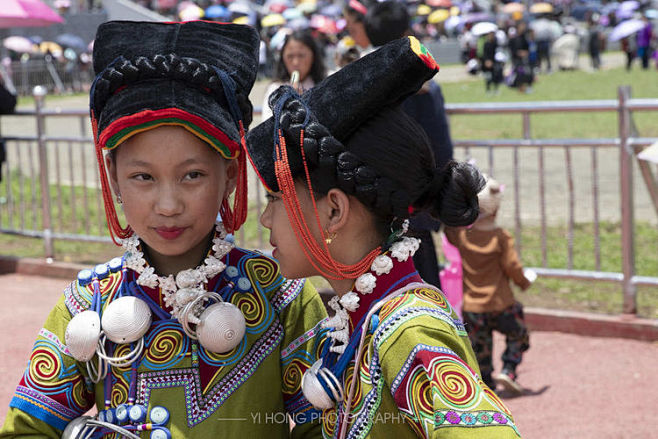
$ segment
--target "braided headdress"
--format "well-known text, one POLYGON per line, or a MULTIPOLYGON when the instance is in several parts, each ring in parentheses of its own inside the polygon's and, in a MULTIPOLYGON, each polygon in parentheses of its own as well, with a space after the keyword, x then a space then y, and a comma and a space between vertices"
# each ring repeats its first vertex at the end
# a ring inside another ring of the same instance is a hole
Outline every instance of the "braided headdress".
POLYGON ((254 82, 258 58, 258 36, 255 30, 247 26, 202 22, 173 23, 131 22, 109 22, 99 26, 94 49, 94 68, 96 75, 90 94, 90 111, 108 223, 113 240, 130 236, 132 232, 129 226, 124 228, 119 224, 105 170, 102 148, 111 150, 137 133, 163 125, 181 126, 207 143, 225 158, 238 160, 238 179, 232 208, 226 197, 222 202, 220 213, 227 230, 231 232, 239 228, 246 220, 247 200, 247 186, 245 150, 245 131, 251 122, 252 107, 248 97, 254 82))

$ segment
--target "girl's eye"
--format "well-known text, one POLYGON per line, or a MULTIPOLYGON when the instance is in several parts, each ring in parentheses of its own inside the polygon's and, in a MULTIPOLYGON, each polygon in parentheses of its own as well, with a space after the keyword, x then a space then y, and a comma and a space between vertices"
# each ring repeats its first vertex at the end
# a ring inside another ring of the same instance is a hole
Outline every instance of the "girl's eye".
POLYGON ((197 171, 192 171, 188 173, 187 173, 185 177, 187 179, 197 179, 203 176, 203 175, 201 172, 197 171))
POLYGON ((142 173, 138 173, 140 174, 136 174, 131 178, 141 181, 147 181, 152 180, 152 177, 148 174, 142 173))
POLYGON ((267 193, 266 195, 266 199, 268 202, 269 203, 277 201, 280 199, 277 195, 271 193, 267 193))

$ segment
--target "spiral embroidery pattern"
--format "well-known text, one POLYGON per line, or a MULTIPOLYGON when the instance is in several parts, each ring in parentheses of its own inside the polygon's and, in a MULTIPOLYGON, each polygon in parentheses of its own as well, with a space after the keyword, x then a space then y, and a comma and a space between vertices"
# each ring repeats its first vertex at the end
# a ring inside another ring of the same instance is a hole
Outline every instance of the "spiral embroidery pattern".
POLYGON ((185 337, 178 324, 171 322, 167 322, 157 326, 150 332, 144 342, 148 347, 142 364, 146 366, 150 369, 155 370, 165 369, 178 364, 185 358, 189 348, 189 338, 185 337))

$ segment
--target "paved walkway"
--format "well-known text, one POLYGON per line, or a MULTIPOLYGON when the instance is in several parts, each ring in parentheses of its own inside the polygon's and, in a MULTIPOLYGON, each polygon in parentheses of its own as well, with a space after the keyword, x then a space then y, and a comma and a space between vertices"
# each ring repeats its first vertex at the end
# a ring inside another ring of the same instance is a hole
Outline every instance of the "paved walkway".
MULTIPOLYGON (((527 394, 521 397, 512 398, 505 394, 501 395, 510 408, 525 439, 573 438, 614 439, 655 437, 655 414, 656 402, 655 366, 658 361, 658 345, 630 340, 594 338, 549 332, 532 333, 532 346, 519 369, 520 377, 519 382, 527 388, 527 394)), ((0 311, 0 331, 3 341, 0 347, 0 422, 4 421, 7 406, 25 366, 34 339, 48 313, 58 299, 68 281, 14 274, 0 275, 0 295, 3 305, 0 311)), ((496 340, 499 349, 503 340, 499 336, 496 340)))

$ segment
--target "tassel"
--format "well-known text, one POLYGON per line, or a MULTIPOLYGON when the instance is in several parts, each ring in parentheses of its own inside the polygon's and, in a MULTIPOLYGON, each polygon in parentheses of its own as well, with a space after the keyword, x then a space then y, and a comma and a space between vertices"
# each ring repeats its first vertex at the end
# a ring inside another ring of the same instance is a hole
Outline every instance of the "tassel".
POLYGON ((91 115, 91 120, 95 146, 96 155, 99 168, 99 175, 101 182, 102 193, 107 222, 110 235, 113 241, 117 246, 121 246, 121 240, 129 237, 134 233, 129 225, 124 228, 121 226, 115 208, 111 188, 109 183, 105 166, 105 162, 102 150, 102 146, 98 139, 98 123, 92 110, 91 115))

